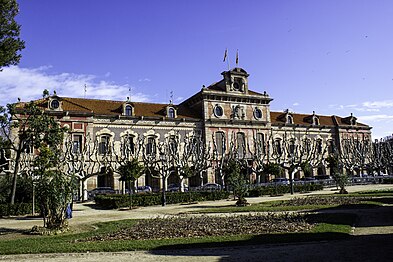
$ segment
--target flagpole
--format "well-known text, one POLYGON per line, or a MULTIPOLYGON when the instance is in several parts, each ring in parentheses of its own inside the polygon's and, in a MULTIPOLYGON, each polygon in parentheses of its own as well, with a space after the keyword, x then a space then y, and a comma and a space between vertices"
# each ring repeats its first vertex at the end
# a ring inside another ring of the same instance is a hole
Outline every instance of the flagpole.
POLYGON ((228 72, 230 69, 229 57, 227 60, 228 72))
POLYGON ((230 67, 228 55, 228 48, 225 49, 225 50, 223 62, 227 61, 228 68, 228 72, 230 69, 230 67))
POLYGON ((236 67, 238 67, 239 57, 239 53, 237 48, 236 57, 236 67))

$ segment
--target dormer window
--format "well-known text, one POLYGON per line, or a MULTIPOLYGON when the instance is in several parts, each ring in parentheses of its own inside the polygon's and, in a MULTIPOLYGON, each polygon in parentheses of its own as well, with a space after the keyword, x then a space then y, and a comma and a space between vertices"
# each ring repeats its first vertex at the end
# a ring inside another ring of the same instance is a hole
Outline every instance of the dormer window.
POLYGON ((293 118, 291 114, 290 116, 288 113, 287 118, 287 122, 285 123, 290 124, 294 124, 293 118))
POLYGON ((53 99, 55 100, 52 100, 50 104, 52 110, 53 109, 58 109, 60 105, 59 101, 57 99, 53 99))
POLYGON ((313 120, 313 123, 311 124, 315 125, 319 125, 319 121, 318 117, 314 116, 312 120, 313 120))
POLYGON ((123 115, 126 116, 133 116, 134 114, 134 107, 130 104, 127 103, 123 104, 123 115))
POLYGON ((132 116, 132 107, 129 105, 128 104, 125 108, 125 115, 128 116, 132 116))
POLYGON ((354 126, 355 124, 356 126, 356 118, 352 117, 350 120, 350 124, 354 126))
POLYGON ((168 117, 171 118, 175 118, 175 110, 173 108, 169 108, 168 111, 168 117))
POLYGON ((177 117, 177 113, 175 108, 171 106, 168 106, 166 112, 168 114, 166 114, 168 118, 175 118, 177 117))

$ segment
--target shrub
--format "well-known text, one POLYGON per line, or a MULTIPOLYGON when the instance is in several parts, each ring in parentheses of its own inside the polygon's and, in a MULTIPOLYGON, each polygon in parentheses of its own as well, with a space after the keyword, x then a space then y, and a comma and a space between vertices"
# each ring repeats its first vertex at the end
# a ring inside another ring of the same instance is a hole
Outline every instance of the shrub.
MULTIPOLYGON (((16 203, 12 205, 10 203, 6 203, 4 204, 0 204, 0 217, 13 216, 18 216, 23 215, 32 214, 32 203, 16 203)), ((35 210, 38 214, 40 212, 38 206, 36 206, 35 210)))
MULTIPOLYGON (((290 193, 290 185, 269 185, 271 186, 266 186, 256 187, 252 189, 249 190, 249 197, 257 197, 265 195, 279 195, 287 193, 290 193)), ((308 184, 295 184, 294 187, 294 191, 297 192, 307 192, 311 191, 322 190, 324 185, 320 184, 314 184, 310 183, 308 184)))
MULTIPOLYGON (((167 204, 185 203, 199 201, 204 201, 225 199, 229 197, 229 192, 223 191, 214 191, 212 192, 166 192, 166 198, 167 204)), ((130 200, 129 195, 97 195, 95 199, 96 204, 102 208, 113 209, 130 206, 129 202, 130 200)), ((132 196, 132 206, 144 206, 161 205, 161 193, 153 193, 151 194, 137 194, 132 196)))
POLYGON ((381 183, 386 184, 393 184, 393 178, 383 178, 383 182, 381 183))

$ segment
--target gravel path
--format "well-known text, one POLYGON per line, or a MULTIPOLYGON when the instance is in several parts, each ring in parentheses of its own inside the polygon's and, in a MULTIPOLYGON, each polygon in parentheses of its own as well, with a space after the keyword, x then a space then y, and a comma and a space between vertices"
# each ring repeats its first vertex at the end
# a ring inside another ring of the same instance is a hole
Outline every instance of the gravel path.
MULTIPOLYGON (((353 237, 349 240, 315 242, 299 244, 271 245, 262 245, 239 247, 162 251, 140 251, 96 253, 60 254, 48 254, 0 256, 0 261, 88 261, 167 261, 291 261, 359 261, 391 261, 393 256, 393 207, 391 204, 378 208, 358 211, 360 215, 354 229, 353 237)), ((198 210, 205 207, 234 205, 234 201, 223 200, 219 201, 212 201, 189 205, 169 205, 165 207, 158 206, 152 207, 144 207, 132 210, 119 211, 115 210, 99 210, 91 208, 89 204, 75 204, 74 209, 74 218, 70 220, 70 226, 133 218, 149 218, 181 213, 198 210)), ((34 225, 41 225, 41 220, 28 218, 14 218, 12 219, 0 219, 0 232, 17 232, 29 229, 34 225)), ((270 197, 248 198, 249 203, 255 203, 274 200, 280 200, 309 195, 335 193, 329 189, 305 194, 286 195, 278 197, 270 197)), ((347 187, 349 192, 380 189, 393 189, 393 185, 368 185, 347 187)), ((0 234, 0 241, 7 238, 7 234, 0 234)))

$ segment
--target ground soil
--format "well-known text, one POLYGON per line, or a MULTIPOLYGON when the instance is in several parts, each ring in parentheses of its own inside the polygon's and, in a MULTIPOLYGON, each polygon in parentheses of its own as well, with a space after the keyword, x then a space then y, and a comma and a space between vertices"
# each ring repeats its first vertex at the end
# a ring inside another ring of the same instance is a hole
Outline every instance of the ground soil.
MULTIPOLYGON (((111 252, 103 253, 53 254, 46 254, 1 256, 0 249, 0 261, 55 261, 59 262, 66 261, 137 261, 232 261, 393 261, 393 203, 388 203, 381 207, 369 209, 350 210, 360 216, 354 227, 352 237, 344 240, 313 242, 294 244, 266 245, 245 246, 179 250, 151 251, 111 252)), ((74 208, 74 216, 70 221, 70 227, 75 230, 80 230, 98 222, 135 218, 147 218, 184 213, 214 206, 226 206, 235 204, 230 200, 224 200, 184 205, 175 205, 148 207, 122 211, 116 210, 102 210, 94 209, 92 203, 82 204, 76 204, 74 208)), ((36 225, 43 225, 40 219, 28 217, 0 219, 0 241, 11 238, 24 237, 21 233, 36 225)), ((273 198, 269 197, 249 198, 248 203, 256 203, 266 201, 286 199, 307 195, 332 193, 336 191, 329 189, 305 194, 286 195, 273 198)), ((348 187, 348 192, 382 189, 393 189, 393 185, 368 185, 366 186, 354 186, 348 187)))

